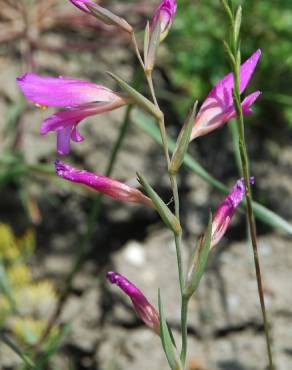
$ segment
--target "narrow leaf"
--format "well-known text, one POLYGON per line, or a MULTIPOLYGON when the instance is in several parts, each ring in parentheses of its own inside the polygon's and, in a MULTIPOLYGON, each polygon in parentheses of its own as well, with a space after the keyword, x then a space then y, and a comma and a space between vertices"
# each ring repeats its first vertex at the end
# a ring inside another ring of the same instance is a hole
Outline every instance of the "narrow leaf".
POLYGON ((234 69, 234 67, 236 63, 234 56, 231 51, 230 47, 226 41, 224 39, 223 44, 224 48, 226 53, 227 53, 232 69, 234 69))
MULTIPOLYGON (((271 226, 282 230, 291 235, 292 235, 292 225, 287 221, 277 214, 258 203, 253 201, 253 206, 255 217, 260 220, 266 224, 271 226)), ((225 185, 216 179, 211 175, 193 158, 190 155, 186 154, 184 160, 184 164, 186 168, 195 173, 205 181, 224 194, 228 194, 229 190, 225 185)), ((152 121, 150 117, 146 116, 143 112, 135 110, 132 116, 133 121, 137 126, 141 128, 151 137, 158 143, 161 145, 161 139, 159 130, 156 124, 152 121)), ((174 141, 168 138, 169 149, 173 152, 175 145, 174 141)), ((241 208, 245 208, 246 204, 245 199, 242 203, 241 208)))
POLYGON ((238 46, 238 42, 240 30, 242 18, 242 8, 243 7, 239 6, 236 13, 234 27, 234 37, 235 45, 238 46))
POLYGON ((180 362, 179 357, 173 344, 171 337, 170 331, 165 319, 163 307, 161 299, 160 290, 158 293, 158 301, 160 320, 160 334, 163 348, 167 358, 169 365, 172 370, 178 370, 182 369, 182 366, 180 362))
POLYGON ((114 74, 110 72, 107 72, 120 86, 132 99, 136 104, 152 115, 156 118, 158 119, 161 117, 161 113, 159 109, 151 102, 136 90, 120 78, 114 74))
POLYGON ((200 238, 199 243, 194 255, 188 276, 186 285, 184 291, 184 295, 189 299, 193 295, 197 288, 203 275, 206 268, 207 263, 210 249, 212 233, 212 216, 210 212, 208 225, 207 229, 204 235, 200 238))
POLYGON ((228 16, 230 22, 232 25, 234 21, 233 17, 233 14, 231 9, 229 5, 226 0, 220 0, 226 13, 228 16))
POLYGON ((71 324, 66 324, 61 330, 57 336, 48 344, 43 352, 42 356, 38 361, 35 366, 33 370, 41 370, 45 369, 48 363, 51 358, 57 351, 60 346, 63 339, 67 336, 71 329, 71 324))
POLYGON ((150 37, 150 28, 149 21, 147 21, 147 23, 144 34, 144 64, 146 64, 147 57, 148 53, 150 37))
POLYGON ((180 224, 178 220, 159 196, 150 185, 142 175, 138 174, 137 174, 139 182, 141 183, 149 197, 150 197, 157 211, 161 217, 161 218, 168 228, 169 227, 175 234, 179 234, 181 232, 181 228, 180 224))
POLYGON ((160 39, 161 27, 160 20, 158 20, 155 27, 154 31, 152 32, 150 36, 149 45, 147 51, 147 57, 145 61, 145 69, 146 73, 150 73, 153 69, 157 52, 160 43, 160 39))
POLYGON ((1 260, 0 261, 0 290, 7 299, 10 305, 13 310, 16 310, 16 304, 11 287, 3 264, 1 260))
POLYGON ((86 4, 87 8, 90 10, 92 14, 102 21, 107 24, 116 26, 129 33, 133 33, 133 29, 131 25, 124 19, 118 16, 111 12, 107 9, 102 7, 97 4, 92 5, 86 4))
POLYGON ((190 138, 192 130, 194 117, 195 117, 197 109, 197 104, 198 102, 196 101, 184 124, 182 129, 177 140, 177 142, 172 157, 170 166, 169 171, 174 174, 178 171, 183 162, 186 153, 190 142, 190 138))
POLYGON ((29 368, 34 368, 34 366, 35 366, 33 362, 19 347, 13 340, 8 337, 3 333, 1 333, 0 336, 0 340, 4 343, 14 352, 20 357, 29 368))

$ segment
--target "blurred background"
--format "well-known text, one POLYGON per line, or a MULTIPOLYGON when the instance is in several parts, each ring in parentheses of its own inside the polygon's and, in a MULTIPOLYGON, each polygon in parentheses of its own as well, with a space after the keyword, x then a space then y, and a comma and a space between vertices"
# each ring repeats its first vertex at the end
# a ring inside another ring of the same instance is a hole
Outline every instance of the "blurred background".
MULTIPOLYGON (((148 94, 138 63, 126 35, 79 11, 66 0, 0 0, 0 309, 0 368, 4 370, 27 369, 33 368, 4 343, 8 337, 29 355, 35 354, 36 369, 70 369, 74 370, 119 369, 168 369, 159 341, 136 317, 128 300, 105 282, 104 275, 107 270, 118 270, 141 287, 153 305, 157 303, 157 288, 161 288, 167 317, 175 332, 179 329, 179 305, 174 246, 171 237, 155 213, 138 206, 121 204, 111 199, 101 199, 81 186, 69 184, 55 177, 53 165, 56 155, 54 135, 39 136, 40 122, 53 111, 38 109, 24 99, 16 85, 15 78, 29 70, 45 75, 66 75, 119 89, 104 71, 116 73, 144 93, 148 94)), ((251 162, 251 171, 256 178, 255 199, 292 224, 292 146, 292 4, 290 0, 245 0, 233 2, 243 4, 242 57, 243 61, 259 47, 263 55, 247 90, 261 90, 263 94, 254 106, 254 114, 246 119, 246 132, 251 162)), ((251 251, 247 240, 244 214, 238 213, 226 236, 210 259, 207 273, 190 307, 190 345, 188 369, 193 370, 231 370, 264 369, 266 365, 265 345, 251 251)), ((159 50, 154 78, 158 98, 166 114, 169 136, 176 137, 188 110, 196 98, 201 103, 213 84, 230 70, 222 42, 228 35, 228 23, 219 1, 178 0, 178 9, 171 31, 159 50)), ((162 150, 141 126, 148 126, 144 116, 120 110, 88 119, 79 126, 86 140, 73 146, 68 162, 85 169, 105 173, 121 127, 129 120, 127 132, 113 168, 112 177, 134 184, 137 170, 144 174, 167 203, 171 198, 162 150)), ((265 291, 271 327, 277 369, 286 370, 292 367, 291 238, 287 232, 279 230, 259 221, 257 225, 265 291)), ((215 210, 223 195, 209 183, 188 169, 183 169, 179 176, 186 255, 194 248, 196 239, 206 227, 209 209, 215 210)), ((192 143, 189 149, 190 156, 203 166, 209 174, 230 187, 238 177, 237 153, 234 147, 234 132, 232 123, 192 143)), ((98 3, 125 18, 135 27, 141 47, 144 27, 159 2, 152 0, 105 0, 98 3)))

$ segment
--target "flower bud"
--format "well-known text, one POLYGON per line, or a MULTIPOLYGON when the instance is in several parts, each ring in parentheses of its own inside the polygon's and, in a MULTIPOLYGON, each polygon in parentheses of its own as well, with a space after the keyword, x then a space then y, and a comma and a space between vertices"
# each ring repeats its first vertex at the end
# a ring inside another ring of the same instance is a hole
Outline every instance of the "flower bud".
POLYGON ((57 175, 65 179, 76 183, 80 183, 86 185, 91 188, 99 192, 111 197, 122 201, 138 203, 143 204, 150 207, 153 207, 152 201, 140 191, 125 184, 121 182, 115 180, 111 178, 87 171, 77 169, 59 160, 55 160, 55 166, 57 175))
POLYGON ((159 315, 157 311, 154 306, 152 306, 142 292, 132 283, 128 280, 122 275, 116 272, 108 272, 106 276, 109 281, 113 284, 115 284, 120 287, 123 292, 128 295, 132 302, 135 310, 139 318, 144 321, 144 323, 158 334, 160 333, 160 322, 159 315))
POLYGON ((161 28, 160 35, 160 41, 163 41, 165 37, 166 37, 171 26, 174 18, 177 6, 176 4, 176 0, 162 0, 159 6, 156 10, 152 18, 150 27, 150 31, 152 34, 154 30, 159 19, 161 28))
MULTIPOLYGON (((214 216, 213 220, 212 227, 211 248, 213 248, 221 239, 225 233, 229 225, 237 207, 238 207, 242 200, 245 194, 246 190, 245 182, 243 178, 239 179, 235 185, 227 196, 218 208, 214 216)), ((250 183, 254 185, 254 177, 250 177, 250 183)))

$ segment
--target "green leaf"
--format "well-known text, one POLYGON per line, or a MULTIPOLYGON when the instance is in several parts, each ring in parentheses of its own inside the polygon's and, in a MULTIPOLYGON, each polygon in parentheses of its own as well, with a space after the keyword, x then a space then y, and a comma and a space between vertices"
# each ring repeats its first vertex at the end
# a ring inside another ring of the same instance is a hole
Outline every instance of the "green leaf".
POLYGON ((226 0, 220 0, 223 7, 228 17, 231 24, 233 24, 234 20, 233 18, 233 14, 231 9, 229 5, 226 0))
POLYGON ((168 228, 169 227, 175 234, 179 234, 181 231, 181 227, 179 222, 175 215, 171 212, 167 206, 146 180, 142 175, 138 174, 137 174, 139 182, 141 183, 149 197, 150 197, 157 211, 161 217, 161 218, 168 228))
POLYGON ((53 339, 50 342, 43 351, 42 356, 35 365, 34 370, 41 370, 45 368, 51 358, 56 352, 61 344, 62 340, 67 336, 71 329, 71 324, 66 324, 62 329, 58 335, 53 339))
POLYGON ((178 355, 172 341, 169 327, 168 326, 165 319, 163 307, 161 299, 160 291, 158 291, 158 301, 160 320, 160 334, 163 348, 167 358, 169 365, 172 370, 178 370, 182 369, 182 366, 178 355))
POLYGON ((238 46, 239 37, 241 24, 242 18, 242 8, 243 7, 239 6, 236 13, 235 17, 234 28, 234 37, 235 45, 238 46))
POLYGON ((152 115, 157 119, 161 118, 162 113, 161 112, 155 105, 136 90, 120 78, 114 74, 110 72, 107 72, 120 86, 132 99, 136 104, 152 115))
POLYGON ((149 45, 147 51, 147 56, 145 62, 145 69, 146 73, 150 73, 153 69, 157 52, 160 42, 161 24, 159 18, 154 28, 154 30, 150 35, 149 45))
POLYGON ((0 340, 4 343, 14 352, 20 357, 29 368, 34 368, 34 366, 35 366, 33 362, 29 357, 29 356, 25 354, 13 340, 8 337, 3 333, 1 333, 0 336, 0 340))
POLYGON ((125 31, 129 33, 133 33, 133 29, 131 25, 124 19, 118 16, 111 12, 107 9, 102 7, 97 4, 92 5, 86 4, 87 8, 90 10, 92 14, 103 22, 107 24, 116 26, 125 31))
POLYGON ((204 235, 200 238, 198 246, 195 252, 194 258, 193 258, 189 273, 188 272, 187 282, 184 291, 184 295, 189 299, 193 295, 196 290, 205 271, 208 259, 211 244, 212 232, 212 216, 210 212, 208 225, 207 229, 204 235))
POLYGON ((189 145, 193 125, 193 121, 196 114, 197 108, 197 104, 198 102, 196 101, 184 124, 177 140, 176 144, 171 161, 170 165, 169 172, 173 174, 177 173, 177 172, 182 164, 189 145))
POLYGON ((7 275, 3 264, 1 260, 0 261, 0 290, 7 299, 10 305, 13 310, 16 310, 16 303, 7 275))
MULTIPOLYGON (((253 206, 255 217, 265 223, 273 227, 278 228, 292 235, 292 225, 280 216, 262 205, 258 203, 253 201, 253 206)), ((211 175, 193 158, 190 155, 186 154, 184 159, 184 163, 185 167, 195 173, 204 180, 218 190, 225 194, 228 194, 229 190, 225 185, 216 179, 211 175)), ((156 124, 152 121, 150 117, 146 116, 143 112, 135 110, 132 115, 132 120, 137 126, 141 128, 151 137, 158 143, 161 144, 161 139, 159 130, 156 124)), ((172 152, 174 150, 175 144, 172 139, 168 139, 169 148, 172 152)), ((246 207, 245 199, 242 203, 242 207, 246 207)))
POLYGON ((147 23, 144 34, 144 64, 146 64, 147 56, 149 47, 150 35, 150 28, 149 21, 147 21, 147 23))

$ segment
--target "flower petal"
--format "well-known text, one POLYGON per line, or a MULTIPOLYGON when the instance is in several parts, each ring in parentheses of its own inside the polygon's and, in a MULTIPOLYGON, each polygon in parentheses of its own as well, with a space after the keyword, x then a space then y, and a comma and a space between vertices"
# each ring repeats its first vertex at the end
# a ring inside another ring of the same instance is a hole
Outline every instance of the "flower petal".
POLYGON ((116 99, 119 96, 106 87, 92 83, 88 81, 73 79, 69 77, 43 77, 33 73, 27 73, 17 78, 17 82, 25 97, 33 102, 44 106, 67 107, 71 107, 94 102, 110 102, 116 99))
POLYGON ((93 6, 93 8, 96 4, 96 3, 90 0, 70 0, 71 3, 81 10, 89 14, 91 14, 90 10, 88 9, 87 4, 93 6))
POLYGON ((151 207, 153 207, 152 201, 140 191, 137 189, 129 186, 124 183, 120 182, 109 177, 103 176, 96 173, 78 169, 71 166, 59 160, 56 160, 55 165, 57 175, 65 179, 76 183, 80 183, 85 185, 98 192, 102 193, 115 199, 127 202, 131 202, 138 203, 151 207))
POLYGON ((45 119, 42 123, 40 131, 41 134, 44 135, 51 131, 56 131, 65 128, 65 127, 75 125, 87 117, 105 112, 110 110, 113 106, 112 104, 102 103, 93 103, 86 105, 77 107, 58 112, 45 119))
POLYGON ((160 330, 160 322, 159 315, 155 307, 151 305, 143 293, 131 282, 122 275, 116 272, 108 272, 106 276, 109 281, 113 284, 115 284, 120 287, 123 292, 131 299, 137 314, 144 322, 145 324, 159 334, 160 330))
POLYGON ((83 136, 79 133, 77 126, 78 125, 74 125, 72 129, 71 135, 71 139, 76 142, 81 142, 85 140, 83 136))
POLYGON ((248 95, 242 102, 243 113, 247 115, 252 113, 252 109, 251 111, 250 107, 257 99, 262 93, 263 92, 257 91, 248 95))
MULTIPOLYGON (((241 202, 245 194, 246 190, 245 182, 243 178, 240 178, 236 183, 224 200, 220 205, 217 210, 214 216, 212 224, 212 232, 211 247, 214 247, 221 239, 225 233, 231 221, 236 209, 241 202)), ((254 185, 254 177, 250 177, 250 183, 254 185)))
POLYGON ((58 154, 63 155, 68 155, 70 151, 70 141, 72 128, 73 127, 69 126, 57 132, 57 150, 58 154))
MULTIPOLYGON (((201 107, 198 113, 197 118, 198 119, 208 111, 208 115, 213 117, 214 116, 224 112, 227 109, 233 104, 233 90, 234 84, 233 73, 230 73, 224 77, 224 78, 217 82, 208 95, 201 107)), ((260 48, 250 56, 240 67, 240 92, 242 93, 246 87, 254 71, 261 54, 260 48)), ((205 125, 207 125, 206 119, 204 117, 205 125)))
POLYGON ((156 9, 151 21, 151 32, 153 32, 158 21, 158 19, 160 20, 161 32, 161 39, 165 38, 172 24, 175 14, 177 6, 176 1, 177 0, 161 0, 161 2, 158 8, 156 9))

